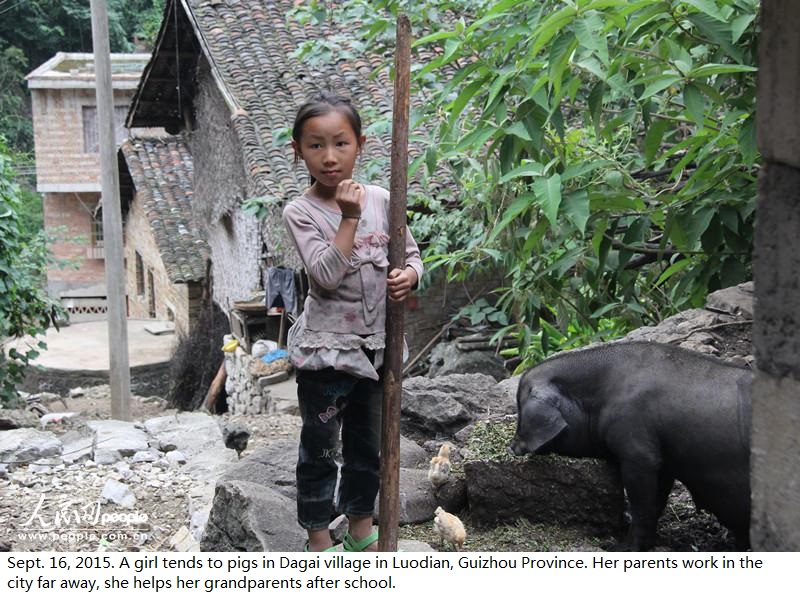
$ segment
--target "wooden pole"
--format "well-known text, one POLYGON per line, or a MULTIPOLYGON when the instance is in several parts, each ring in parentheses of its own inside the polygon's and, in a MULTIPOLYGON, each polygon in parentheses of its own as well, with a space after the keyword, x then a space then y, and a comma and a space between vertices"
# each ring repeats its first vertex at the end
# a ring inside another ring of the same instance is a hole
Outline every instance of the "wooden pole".
POLYGON ((101 173, 102 203, 109 340, 111 415, 113 419, 130 420, 130 378, 125 297, 124 257, 123 253, 121 212, 119 194, 119 176, 117 166, 112 84, 106 0, 91 0, 92 31, 94 52, 98 127, 101 173))
MULTIPOLYGON (((397 551, 399 521, 399 460, 403 341, 404 337, 404 304, 387 299, 386 344, 384 363, 384 397, 382 411, 381 476, 379 506, 379 531, 380 537, 378 547, 379 551, 397 551)), ((410 20, 402 13, 397 20, 392 145, 391 153, 389 270, 405 267, 406 212, 407 204, 410 61, 410 20)))
POLYGON ((223 356, 223 359, 218 370, 209 388, 201 409, 211 414, 215 414, 219 397, 223 391, 227 377, 227 372, 225 364, 225 359, 223 356))

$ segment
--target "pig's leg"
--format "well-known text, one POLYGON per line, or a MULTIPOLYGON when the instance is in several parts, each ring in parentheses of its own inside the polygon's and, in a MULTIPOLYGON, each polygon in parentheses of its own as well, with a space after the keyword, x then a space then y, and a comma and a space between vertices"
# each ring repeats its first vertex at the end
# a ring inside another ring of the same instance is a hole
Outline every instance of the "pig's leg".
POLYGON ((621 462, 621 471, 623 484, 629 500, 631 523, 626 545, 633 551, 648 551, 655 545, 656 530, 658 519, 664 507, 674 480, 672 476, 663 472, 657 463, 637 460, 626 460, 621 462))

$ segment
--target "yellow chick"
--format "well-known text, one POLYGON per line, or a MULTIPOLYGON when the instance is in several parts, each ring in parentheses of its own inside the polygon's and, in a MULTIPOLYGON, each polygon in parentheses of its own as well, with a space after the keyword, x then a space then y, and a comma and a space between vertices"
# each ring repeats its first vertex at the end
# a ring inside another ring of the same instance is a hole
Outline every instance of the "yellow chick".
POLYGON ((443 547, 444 539, 451 543, 456 551, 462 546, 466 537, 466 532, 462 521, 456 516, 445 511, 441 507, 437 507, 435 511, 434 528, 437 533, 440 537, 440 542, 443 547))
POLYGON ((445 442, 441 446, 437 455, 431 459, 428 474, 428 478, 437 493, 439 488, 448 481, 451 469, 450 454, 451 445, 445 442))

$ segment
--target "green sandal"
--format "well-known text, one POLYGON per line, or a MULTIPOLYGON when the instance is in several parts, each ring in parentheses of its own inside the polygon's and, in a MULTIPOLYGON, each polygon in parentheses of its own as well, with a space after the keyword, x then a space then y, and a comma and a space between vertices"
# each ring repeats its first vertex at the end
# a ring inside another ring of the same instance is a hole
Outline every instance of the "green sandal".
POLYGON ((375 529, 371 534, 358 541, 357 541, 351 536, 349 532, 345 534, 342 543, 344 552, 354 552, 352 553, 363 552, 368 547, 379 539, 378 529, 375 529))
MULTIPOLYGON (((329 548, 321 551, 323 552, 336 552, 337 550, 337 545, 335 544, 329 548)), ((307 553, 309 552, 308 546, 308 542, 306 540, 303 551, 307 553)))

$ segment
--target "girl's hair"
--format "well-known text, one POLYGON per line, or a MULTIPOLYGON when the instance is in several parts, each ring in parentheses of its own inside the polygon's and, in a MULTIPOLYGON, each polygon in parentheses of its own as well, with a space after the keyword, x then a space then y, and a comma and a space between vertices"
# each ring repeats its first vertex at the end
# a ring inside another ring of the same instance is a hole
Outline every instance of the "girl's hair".
MULTIPOLYGON (((312 118, 324 115, 334 110, 338 111, 346 117, 355 135, 360 148, 362 132, 362 125, 360 116, 355 107, 351 104, 350 100, 329 92, 323 91, 299 107, 292 130, 292 138, 299 145, 305 122, 312 118)), ((295 152, 294 160, 296 165, 300 156, 295 152)))

